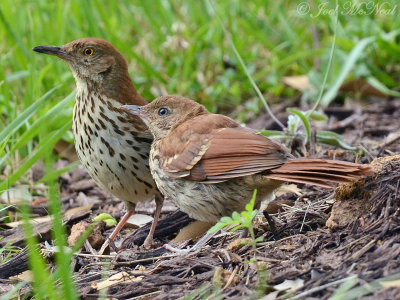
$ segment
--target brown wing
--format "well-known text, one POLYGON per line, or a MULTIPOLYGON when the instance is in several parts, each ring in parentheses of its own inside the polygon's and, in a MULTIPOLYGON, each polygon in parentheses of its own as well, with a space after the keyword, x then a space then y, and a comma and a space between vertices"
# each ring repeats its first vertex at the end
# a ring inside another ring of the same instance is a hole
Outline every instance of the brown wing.
POLYGON ((229 118, 219 115, 210 114, 201 116, 186 122, 174 130, 173 134, 161 141, 162 145, 158 148, 163 150, 160 156, 160 163, 164 171, 175 177, 185 177, 189 179, 206 183, 212 183, 221 182, 233 178, 254 174, 281 166, 287 159, 286 151, 281 146, 252 130, 243 127, 229 118))

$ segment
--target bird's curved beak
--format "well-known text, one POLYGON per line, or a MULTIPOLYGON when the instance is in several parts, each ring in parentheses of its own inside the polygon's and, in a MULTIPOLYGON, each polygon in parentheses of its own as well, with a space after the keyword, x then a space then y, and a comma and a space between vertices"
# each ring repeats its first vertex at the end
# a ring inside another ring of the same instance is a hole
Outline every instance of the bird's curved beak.
POLYGON ((137 116, 141 119, 142 119, 145 124, 148 125, 152 122, 154 121, 152 116, 147 112, 143 110, 141 106, 135 105, 125 105, 121 107, 121 108, 130 114, 136 115, 137 116))
POLYGON ((31 49, 34 51, 40 53, 42 53, 56 56, 62 59, 67 60, 70 58, 70 54, 67 53, 63 48, 58 46, 53 46, 44 45, 40 46, 37 46, 31 49))

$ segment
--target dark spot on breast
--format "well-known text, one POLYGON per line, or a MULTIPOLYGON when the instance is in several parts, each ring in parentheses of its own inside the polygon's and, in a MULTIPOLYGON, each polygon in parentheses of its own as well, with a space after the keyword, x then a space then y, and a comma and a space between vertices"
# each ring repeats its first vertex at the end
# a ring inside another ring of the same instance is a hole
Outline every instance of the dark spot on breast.
POLYGON ((114 149, 110 146, 109 148, 108 146, 109 154, 112 158, 113 157, 115 153, 114 149))
MULTIPOLYGON (((122 116, 118 116, 117 118, 120 122, 124 123, 129 122, 122 116)), ((128 129, 129 131, 129 128, 128 129)))
POLYGON ((100 112, 100 115, 104 120, 109 121, 108 115, 107 117, 103 112, 100 112))
POLYGON ((142 182, 149 188, 152 189, 153 187, 151 184, 145 181, 142 182))
MULTIPOLYGON (((104 99, 99 95, 98 94, 98 98, 102 103, 106 105, 106 103, 104 99)), ((100 110, 104 112, 104 110, 100 105, 100 110)))
POLYGON ((93 124, 94 122, 94 120, 90 114, 87 115, 89 119, 93 124))
POLYGON ((98 119, 99 122, 101 126, 105 131, 107 128, 104 123, 101 119, 98 119))
POLYGON ((95 109, 95 105, 93 97, 90 97, 91 106, 91 110, 94 114, 95 109))
POLYGON ((131 160, 136 163, 138 162, 138 159, 136 157, 132 156, 130 156, 131 160))
POLYGON ((113 157, 115 153, 114 149, 111 147, 109 143, 105 140, 103 139, 105 138, 101 137, 101 141, 107 148, 111 157, 113 157))
POLYGON ((95 122, 95 126, 97 130, 100 130, 100 126, 96 123, 95 122))
POLYGON ((117 128, 114 128, 114 131, 118 134, 122 136, 125 135, 125 132, 124 132, 117 128))
POLYGON ((141 153, 139 154, 142 159, 147 160, 148 159, 148 155, 146 155, 141 153))
POLYGON ((122 160, 126 160, 125 154, 124 156, 121 152, 120 155, 120 156, 122 160))
POLYGON ((126 168, 122 163, 118 162, 118 166, 124 170, 125 172, 126 168))

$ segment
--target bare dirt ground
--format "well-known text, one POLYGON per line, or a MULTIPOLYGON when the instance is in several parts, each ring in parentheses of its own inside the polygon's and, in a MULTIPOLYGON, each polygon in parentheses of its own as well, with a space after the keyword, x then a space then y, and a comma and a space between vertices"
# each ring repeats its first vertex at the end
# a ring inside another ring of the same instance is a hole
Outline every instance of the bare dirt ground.
MULTIPOLYGON (((145 229, 126 229, 117 242, 117 246, 130 234, 134 234, 123 244, 126 249, 113 256, 100 258, 90 254, 90 247, 97 248, 112 229, 98 226, 97 234, 72 262, 78 291, 83 299, 97 299, 99 293, 107 288, 107 296, 117 299, 178 299, 186 296, 190 299, 256 299, 269 292, 266 300, 297 295, 303 299, 328 299, 342 283, 355 276, 355 287, 363 288, 365 283, 400 273, 400 157, 395 155, 400 153, 400 98, 357 104, 344 108, 330 108, 325 111, 329 117, 328 125, 316 125, 318 129, 334 131, 342 135, 348 144, 362 146, 366 153, 359 162, 370 163, 377 157, 383 158, 372 163, 376 174, 350 186, 341 186, 336 191, 302 185, 290 186, 289 191, 279 195, 274 203, 267 208, 277 226, 277 234, 273 236, 264 217, 260 215, 254 223, 256 237, 264 237, 264 242, 259 243, 255 255, 250 244, 239 242, 244 240, 240 232, 219 232, 201 250, 185 255, 167 252, 162 246, 173 239, 177 228, 187 224, 190 220, 180 213, 167 217, 177 209, 169 202, 164 206, 162 214, 164 221, 158 229, 155 248, 147 251, 135 245, 144 239, 145 229), (246 262, 255 256, 257 264, 246 262), (286 289, 296 287, 292 292, 286 289)), ((91 218, 105 211, 118 219, 123 215, 123 204, 103 193, 88 176, 83 169, 79 168, 61 177, 63 211, 68 212, 64 219, 69 234, 73 225, 83 221, 91 222, 91 218)), ((17 282, 9 277, 27 269, 26 255, 24 251, 0 267, 0 289, 7 291, 17 282)), ((304 155, 353 161, 358 157, 350 151, 339 150, 326 146, 316 145, 304 155)), ((364 299, 400 299, 400 284, 387 284, 369 293, 361 293, 364 299)), ((48 220, 34 225, 50 266, 52 265, 51 250, 44 242, 51 244, 50 235, 51 224, 48 220)), ((23 236, 20 227, 0 231, 1 247, 8 242, 23 249, 23 236)), ((47 201, 38 201, 32 206, 35 217, 47 216, 47 201)), ((253 128, 272 128, 272 124, 264 115, 249 124, 253 128)), ((138 213, 152 215, 155 206, 148 203, 138 206, 138 213)), ((190 246, 194 242, 182 242, 173 244, 179 248, 190 246)), ((283 105, 276 113, 285 119, 285 109, 283 105)), ((21 294, 29 294, 30 288, 29 284, 21 290, 21 294)))

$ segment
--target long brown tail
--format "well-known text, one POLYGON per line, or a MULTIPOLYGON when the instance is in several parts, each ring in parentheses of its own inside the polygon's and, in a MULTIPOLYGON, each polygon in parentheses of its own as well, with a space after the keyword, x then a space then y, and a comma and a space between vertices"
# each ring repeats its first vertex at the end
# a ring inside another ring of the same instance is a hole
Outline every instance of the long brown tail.
POLYGON ((347 162, 333 160, 313 159, 289 159, 279 168, 271 170, 269 174, 265 175, 267 178, 291 182, 310 184, 330 188, 334 185, 340 183, 346 183, 351 182, 363 176, 372 175, 373 171, 369 165, 364 165, 347 162))

